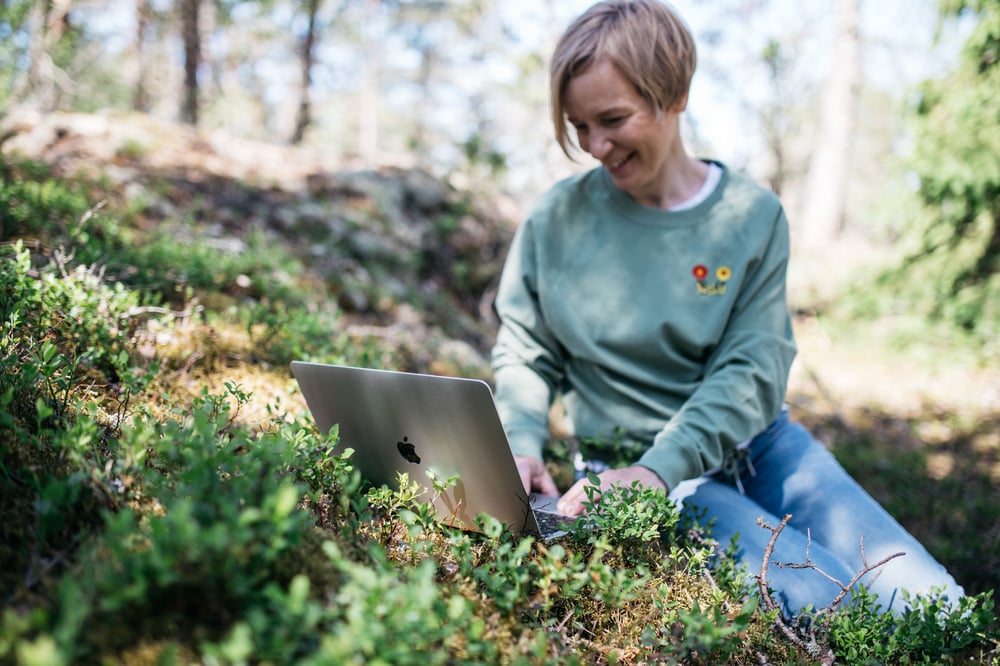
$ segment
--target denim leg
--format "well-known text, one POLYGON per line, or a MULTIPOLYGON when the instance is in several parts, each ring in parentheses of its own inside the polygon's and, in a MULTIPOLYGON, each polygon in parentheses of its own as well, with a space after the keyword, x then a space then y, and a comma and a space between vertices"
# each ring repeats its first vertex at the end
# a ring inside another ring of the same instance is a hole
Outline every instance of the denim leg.
MULTIPOLYGON (((759 517, 772 526, 777 526, 782 519, 767 511, 747 495, 741 494, 734 485, 710 477, 702 478, 681 483, 670 497, 695 510, 706 509, 705 521, 712 520, 712 536, 726 547, 734 536, 738 537, 738 557, 747 570, 748 577, 759 575, 765 550, 772 533, 756 524, 759 517)), ((798 563, 804 561, 808 542, 807 535, 788 525, 776 543, 767 573, 769 587, 773 589, 773 597, 787 617, 807 606, 821 608, 829 605, 840 591, 839 587, 816 571, 775 567, 774 562, 798 563)), ((814 542, 809 549, 811 560, 832 576, 842 580, 849 580, 851 574, 839 559, 814 542)), ((756 581, 748 578, 748 582, 756 589, 756 581)))
MULTIPOLYGON (((870 591, 877 593, 884 608, 900 612, 904 604, 899 591, 903 589, 918 595, 943 587, 948 598, 954 603, 964 592, 942 565, 845 472, 836 459, 801 426, 789 421, 785 413, 751 443, 751 464, 740 477, 746 494, 742 496, 728 483, 718 480, 699 486, 685 502, 704 505, 716 520, 715 536, 721 540, 738 531, 750 567, 759 569, 760 558, 770 533, 754 524, 759 514, 771 525, 778 525, 780 517, 790 513, 793 518, 778 539, 773 560, 794 563, 805 562, 807 541, 811 538, 810 557, 819 568, 845 584, 864 567, 860 545, 864 535, 864 556, 871 565, 894 553, 905 552, 861 580, 870 591), (727 494, 715 485, 733 490, 727 494)), ((810 603, 819 608, 828 604, 839 589, 813 571, 772 568, 768 568, 772 586, 783 593, 789 610, 810 603), (793 582, 789 579, 810 574, 809 580, 793 582), (802 586, 814 589, 810 592, 801 591, 802 586)))
POLYGON ((953 603, 964 595, 964 591, 942 565, 848 474, 825 447, 814 439, 805 428, 782 415, 771 427, 755 440, 751 447, 756 476, 742 479, 748 494, 763 507, 778 515, 793 514, 791 524, 801 531, 810 530, 813 542, 822 546, 846 565, 852 576, 863 569, 865 560, 870 566, 897 552, 904 553, 865 577, 862 581, 869 590, 878 594, 883 605, 898 611, 902 609, 903 601, 898 591, 905 590, 915 594, 927 594, 934 588, 942 588, 953 603), (861 538, 864 537, 864 560, 861 551, 861 538))

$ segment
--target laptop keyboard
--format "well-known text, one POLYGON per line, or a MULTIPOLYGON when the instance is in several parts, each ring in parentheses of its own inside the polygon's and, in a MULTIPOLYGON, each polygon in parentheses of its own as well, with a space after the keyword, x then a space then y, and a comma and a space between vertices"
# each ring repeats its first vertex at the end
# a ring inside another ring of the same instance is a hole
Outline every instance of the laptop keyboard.
POLYGON ((535 517, 542 535, 548 535, 565 529, 572 520, 571 518, 557 513, 535 510, 535 517))

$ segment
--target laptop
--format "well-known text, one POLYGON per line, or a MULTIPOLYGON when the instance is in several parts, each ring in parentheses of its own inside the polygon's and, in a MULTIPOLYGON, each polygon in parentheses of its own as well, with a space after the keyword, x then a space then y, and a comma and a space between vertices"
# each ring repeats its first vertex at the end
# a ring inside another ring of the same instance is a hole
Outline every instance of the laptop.
POLYGON ((352 463, 374 486, 398 487, 398 473, 404 472, 427 489, 426 500, 432 502, 439 522, 466 530, 478 530, 475 519, 482 512, 504 522, 513 532, 553 539, 571 519, 558 514, 555 507, 556 497, 525 492, 488 383, 481 380, 295 361, 290 366, 318 428, 325 433, 339 424, 339 440, 336 451, 353 448, 352 463), (458 482, 436 496, 430 474, 442 481, 457 476, 458 482))

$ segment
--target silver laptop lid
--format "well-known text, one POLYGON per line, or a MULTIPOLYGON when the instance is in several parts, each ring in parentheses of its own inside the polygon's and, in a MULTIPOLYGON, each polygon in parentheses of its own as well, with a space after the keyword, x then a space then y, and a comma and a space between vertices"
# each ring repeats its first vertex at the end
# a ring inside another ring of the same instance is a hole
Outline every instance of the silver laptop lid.
POLYGON ((484 512, 507 524, 514 531, 538 535, 538 526, 525 493, 488 384, 478 380, 294 361, 290 366, 316 423, 323 434, 339 424, 338 450, 353 448, 352 464, 373 484, 397 488, 397 473, 402 471, 427 488, 424 500, 431 501, 434 491, 428 470, 442 480, 456 475, 460 481, 433 502, 440 522, 464 529, 476 529, 474 518, 484 512))

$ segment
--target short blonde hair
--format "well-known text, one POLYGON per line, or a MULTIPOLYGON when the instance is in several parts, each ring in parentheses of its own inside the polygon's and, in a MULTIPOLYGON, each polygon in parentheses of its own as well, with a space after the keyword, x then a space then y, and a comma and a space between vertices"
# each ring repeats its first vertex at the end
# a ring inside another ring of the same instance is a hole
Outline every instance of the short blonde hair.
POLYGON ((601 59, 608 59, 635 86, 639 94, 659 110, 669 109, 686 97, 697 62, 694 40, 685 22, 674 10, 658 0, 605 0, 594 5, 575 20, 561 36, 554 51, 550 68, 551 109, 556 140, 565 153, 569 155, 569 138, 564 100, 569 81, 601 59))

